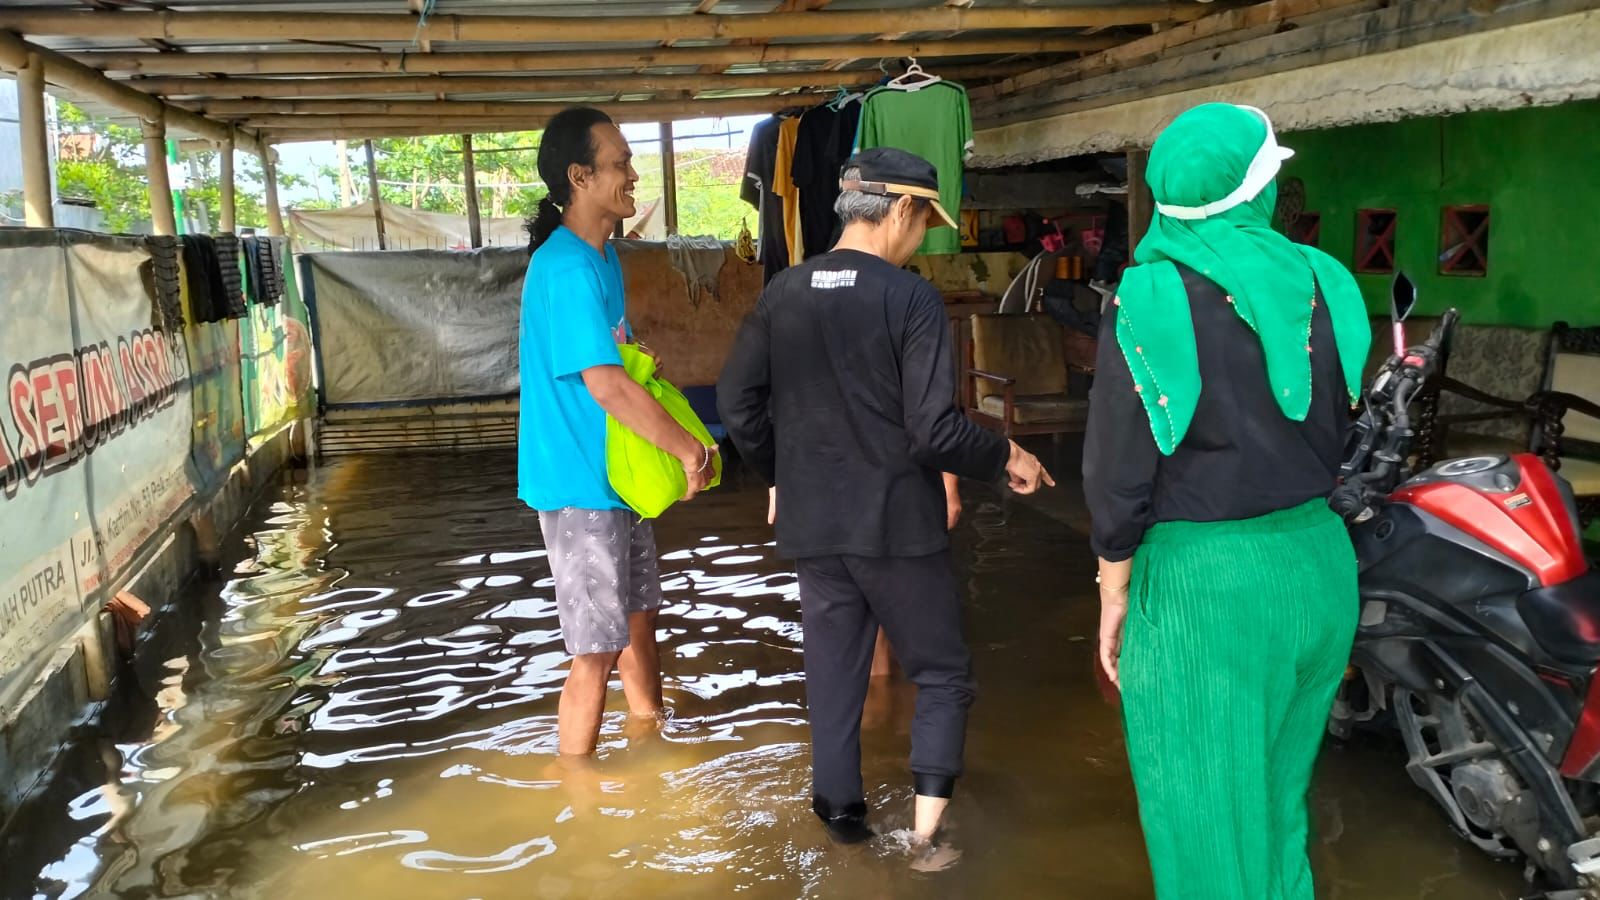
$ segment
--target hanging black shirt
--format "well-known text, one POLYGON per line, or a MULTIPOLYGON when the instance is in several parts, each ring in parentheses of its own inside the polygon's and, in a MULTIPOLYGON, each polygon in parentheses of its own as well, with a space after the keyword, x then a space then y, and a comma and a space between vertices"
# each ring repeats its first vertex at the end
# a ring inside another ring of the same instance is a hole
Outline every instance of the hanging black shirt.
POLYGON ((1148 418, 1115 335, 1115 308, 1108 309, 1102 321, 1083 464, 1084 487, 1092 520, 1091 543, 1096 554, 1112 562, 1131 558, 1151 524, 1170 521, 1228 521, 1254 518, 1328 496, 1335 485, 1349 425, 1349 399, 1329 316, 1319 293, 1312 324, 1313 393, 1306 421, 1296 423, 1283 415, 1272 393, 1260 340, 1230 306, 1222 290, 1195 271, 1179 265, 1193 315, 1202 389, 1190 430, 1171 456, 1162 457, 1152 437, 1148 418))
POLYGON ((810 109, 801 117, 792 172, 793 181, 800 191, 802 233, 807 258, 828 252, 838 236, 839 224, 834 208, 839 192, 840 170, 850 156, 861 109, 860 103, 849 103, 837 111, 825 105, 810 109))
POLYGON ((759 211, 759 232, 758 257, 764 267, 764 284, 789 265, 789 253, 786 235, 782 199, 773 192, 777 149, 781 117, 773 116, 757 124, 752 130, 746 160, 745 175, 741 185, 741 198, 759 211))
POLYGON ((1008 441, 969 422, 952 403, 955 387, 950 331, 941 295, 928 281, 872 255, 846 249, 815 257, 782 273, 769 285, 741 329, 718 384, 719 414, 740 454, 764 480, 778 486, 777 535, 780 553, 791 558, 826 556, 915 557, 936 553, 948 547, 942 471, 984 481, 999 477, 1009 457, 1008 441))

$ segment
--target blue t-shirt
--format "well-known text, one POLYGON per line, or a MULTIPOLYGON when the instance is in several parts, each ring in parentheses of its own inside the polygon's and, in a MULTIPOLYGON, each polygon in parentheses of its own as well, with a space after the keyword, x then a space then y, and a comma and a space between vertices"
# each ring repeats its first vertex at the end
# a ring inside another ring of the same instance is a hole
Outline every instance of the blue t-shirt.
POLYGON ((520 340, 521 396, 518 441, 519 498, 535 510, 553 511, 568 507, 587 509, 627 509, 609 483, 606 461, 606 414, 586 388, 581 372, 594 366, 621 365, 616 333, 628 336, 621 266, 614 249, 608 245, 603 256, 568 228, 560 226, 532 256, 523 289, 520 340))

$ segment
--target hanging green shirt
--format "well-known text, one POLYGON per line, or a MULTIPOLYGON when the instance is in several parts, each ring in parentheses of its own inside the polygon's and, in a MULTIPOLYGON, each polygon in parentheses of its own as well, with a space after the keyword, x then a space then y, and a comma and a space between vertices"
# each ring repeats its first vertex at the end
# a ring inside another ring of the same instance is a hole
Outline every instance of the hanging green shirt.
MULTIPOLYGON (((864 102, 856 139, 855 152, 880 147, 891 147, 913 153, 934 165, 938 173, 941 204, 958 222, 964 165, 973 148, 973 131, 969 101, 964 87, 956 83, 942 80, 912 90, 882 86, 870 92, 864 102)), ((948 254, 961 252, 958 229, 942 226, 929 229, 918 252, 922 254, 948 254)))

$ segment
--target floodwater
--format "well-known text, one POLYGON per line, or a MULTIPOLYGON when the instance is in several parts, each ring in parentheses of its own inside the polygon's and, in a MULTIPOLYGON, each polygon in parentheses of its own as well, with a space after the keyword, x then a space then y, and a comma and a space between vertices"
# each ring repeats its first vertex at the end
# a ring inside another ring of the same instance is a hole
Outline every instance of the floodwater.
MULTIPOLYGON (((863 847, 832 847, 811 815, 796 580, 769 544, 764 491, 721 489, 670 515, 658 530, 667 603, 659 622, 671 720, 660 733, 631 728, 616 690, 593 766, 565 769, 556 762, 555 710, 565 660, 535 518, 515 500, 512 456, 349 457, 297 479, 262 504, 247 533, 230 548, 226 580, 203 585, 164 618, 103 721, 72 742, 64 775, 13 822, 0 862, 4 896, 245 898, 692 897, 980 897, 1149 898, 1151 890, 1116 713, 1101 700, 1090 674, 1096 608, 1086 539, 1033 509, 975 487, 956 545, 980 690, 968 742, 968 769, 951 808, 947 840, 962 856, 943 872, 916 871, 896 830, 909 826, 911 791, 905 765, 912 688, 896 680, 874 687, 864 731, 864 770, 880 839, 863 847)), ((1459 842, 1406 778, 1394 748, 1330 747, 1319 771, 1313 853, 1323 898, 1485 900, 1520 896, 1521 873, 1459 842)))

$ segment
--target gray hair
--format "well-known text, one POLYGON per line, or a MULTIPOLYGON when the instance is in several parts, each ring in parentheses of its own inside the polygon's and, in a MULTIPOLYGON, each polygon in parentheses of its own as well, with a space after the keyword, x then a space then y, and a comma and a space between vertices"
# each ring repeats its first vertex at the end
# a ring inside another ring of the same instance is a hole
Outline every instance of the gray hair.
MULTIPOLYGON (((872 225, 880 224, 887 216, 898 196, 876 194, 853 190, 847 190, 840 193, 833 209, 840 221, 841 227, 860 222, 872 225)), ((861 169, 853 166, 842 170, 841 181, 861 181, 861 169)), ((925 209, 928 201, 915 197, 917 207, 925 209)))

